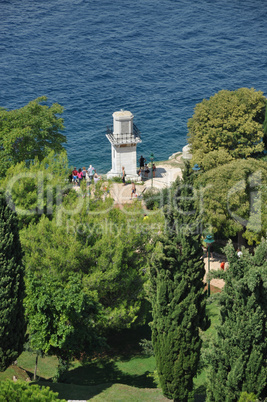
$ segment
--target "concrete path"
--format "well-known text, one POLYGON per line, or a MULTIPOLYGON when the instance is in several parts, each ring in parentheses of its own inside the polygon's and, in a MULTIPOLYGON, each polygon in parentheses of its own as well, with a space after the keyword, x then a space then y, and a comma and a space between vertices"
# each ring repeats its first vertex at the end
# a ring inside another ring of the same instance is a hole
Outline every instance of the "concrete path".
MULTIPOLYGON (((170 165, 166 164, 162 164, 157 166, 155 178, 146 178, 143 184, 136 183, 136 187, 137 197, 139 197, 148 189, 154 188, 159 190, 161 189, 170 187, 177 177, 182 177, 182 172, 180 167, 174 167, 170 165)), ((119 206, 126 203, 131 203, 136 197, 131 198, 131 184, 126 184, 124 187, 122 183, 113 183, 111 189, 111 196, 114 200, 115 204, 119 206)))
POLYGON ((168 187, 170 187, 173 182, 175 181, 178 176, 182 178, 182 173, 181 168, 177 167, 174 167, 170 165, 163 164, 158 166, 157 165, 156 175, 155 173, 155 178, 148 178, 145 182, 145 186, 148 188, 152 187, 152 186, 158 189, 162 189, 168 187))

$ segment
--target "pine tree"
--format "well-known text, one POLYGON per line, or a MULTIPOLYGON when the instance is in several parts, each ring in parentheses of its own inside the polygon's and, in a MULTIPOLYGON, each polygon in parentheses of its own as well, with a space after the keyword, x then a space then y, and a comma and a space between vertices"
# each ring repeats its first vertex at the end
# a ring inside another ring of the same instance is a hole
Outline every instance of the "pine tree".
POLYGON ((0 193, 0 371, 5 370, 22 352, 26 327, 24 317, 23 299, 24 295, 24 268, 22 262, 22 251, 19 238, 17 217, 15 213, 8 207, 3 193, 0 193))
POLYGON ((150 269, 151 277, 151 296, 153 321, 152 326, 152 341, 155 353, 158 374, 164 395, 171 399, 181 402, 193 400, 193 378, 196 374, 200 355, 201 341, 199 334, 199 328, 205 329, 208 323, 205 313, 205 297, 203 280, 204 274, 204 264, 201 258, 203 253, 200 243, 200 236, 196 232, 197 213, 194 209, 192 178, 189 165, 187 165, 183 175, 183 182, 177 181, 173 201, 165 212, 166 224, 166 231, 159 247, 162 249, 158 251, 150 269))
POLYGON ((225 287, 219 298, 221 317, 221 322, 219 326, 217 339, 211 346, 207 359, 210 366, 208 376, 208 401, 224 402, 237 401, 242 392, 253 393, 259 398, 267 397, 267 344, 266 339, 267 331, 267 243, 264 239, 255 250, 255 256, 250 255, 247 250, 243 250, 243 254, 239 259, 231 243, 225 249, 230 268, 222 274, 225 280, 225 287))

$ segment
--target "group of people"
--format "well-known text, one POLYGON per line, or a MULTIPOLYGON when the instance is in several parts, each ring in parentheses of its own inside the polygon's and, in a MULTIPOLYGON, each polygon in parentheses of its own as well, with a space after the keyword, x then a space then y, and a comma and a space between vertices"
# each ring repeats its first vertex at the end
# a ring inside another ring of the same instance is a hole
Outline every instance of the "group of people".
MULTIPOLYGON (((140 159, 139 160, 139 164, 140 168, 138 172, 138 174, 141 178, 141 179, 149 177, 150 169, 147 164, 146 161, 146 159, 141 155, 140 159)), ((153 177, 155 177, 156 171, 156 167, 154 163, 153 163, 152 167, 153 177)))
POLYGON ((84 167, 77 170, 75 166, 71 174, 70 178, 73 184, 76 185, 80 186, 82 180, 87 180, 85 181, 89 184, 93 182, 96 183, 101 179, 101 176, 98 176, 95 169, 91 164, 87 170, 86 169, 85 167, 84 167))

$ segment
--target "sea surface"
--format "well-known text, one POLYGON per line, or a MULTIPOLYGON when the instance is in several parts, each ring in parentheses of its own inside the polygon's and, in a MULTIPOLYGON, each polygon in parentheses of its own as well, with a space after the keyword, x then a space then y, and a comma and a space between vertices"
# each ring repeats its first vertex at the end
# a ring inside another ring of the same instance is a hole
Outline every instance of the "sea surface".
POLYGON ((267 0, 135 0, 0 0, 0 106, 9 109, 19 108, 41 95, 47 95, 49 105, 56 102, 64 106, 65 134, 68 141, 66 146, 70 164, 79 167, 94 164, 98 172, 107 172, 111 167, 111 148, 106 136, 106 126, 112 126, 112 113, 120 109, 129 110, 134 114, 134 121, 141 132, 143 142, 138 147, 138 157, 142 154, 148 158, 152 151, 156 160, 166 159, 173 153, 181 150, 187 142, 187 121, 193 115, 195 105, 223 89, 234 90, 241 87, 252 87, 267 94, 267 0))

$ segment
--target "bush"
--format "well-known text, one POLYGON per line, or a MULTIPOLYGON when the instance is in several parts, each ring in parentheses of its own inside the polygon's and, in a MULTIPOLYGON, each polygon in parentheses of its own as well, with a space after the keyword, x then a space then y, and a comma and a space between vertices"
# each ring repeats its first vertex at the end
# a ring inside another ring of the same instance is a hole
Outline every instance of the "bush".
POLYGON ((122 183, 122 178, 120 177, 114 177, 113 176, 112 181, 118 183, 122 183))
POLYGON ((141 341, 139 343, 142 349, 142 353, 147 356, 154 356, 154 351, 152 341, 147 339, 141 339, 141 341))
POLYGON ((48 388, 50 387, 41 387, 41 388, 37 385, 31 385, 27 383, 21 382, 19 381, 15 383, 9 380, 0 382, 0 402, 4 402, 9 401, 15 402, 52 401, 59 400, 58 393, 55 393, 48 388))
POLYGON ((160 198, 160 193, 158 190, 151 188, 152 189, 148 189, 144 194, 143 198, 147 209, 152 210, 156 208, 160 207, 160 202, 161 196, 160 198))
POLYGON ((252 402, 257 401, 257 397, 252 393, 248 394, 247 392, 242 392, 238 401, 239 402, 252 402))

